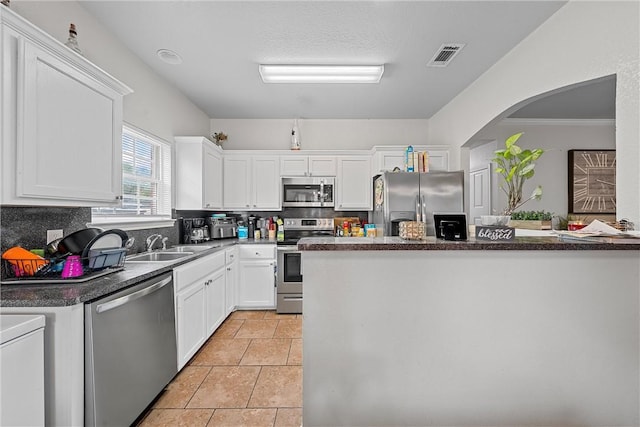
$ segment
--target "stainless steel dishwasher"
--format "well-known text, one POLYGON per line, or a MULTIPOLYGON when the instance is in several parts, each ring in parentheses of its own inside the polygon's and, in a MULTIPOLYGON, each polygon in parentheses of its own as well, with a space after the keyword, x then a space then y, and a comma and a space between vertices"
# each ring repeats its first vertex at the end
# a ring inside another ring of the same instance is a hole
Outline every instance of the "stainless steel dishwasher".
POLYGON ((172 379, 177 372, 177 360, 174 301, 172 274, 168 273, 153 278, 139 284, 85 305, 85 426, 128 426, 135 420, 172 379))

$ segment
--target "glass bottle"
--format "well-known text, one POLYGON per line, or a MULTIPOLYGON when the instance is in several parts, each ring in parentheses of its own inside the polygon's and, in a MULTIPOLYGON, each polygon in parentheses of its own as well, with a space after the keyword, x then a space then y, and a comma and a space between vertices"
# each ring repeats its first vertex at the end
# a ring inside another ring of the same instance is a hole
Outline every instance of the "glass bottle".
POLYGON ((297 119, 295 119, 291 134, 291 149, 294 150, 300 150, 301 146, 297 119))
POLYGON ((77 34, 75 24, 71 23, 69 29, 69 36, 67 41, 65 44, 66 46, 80 54, 82 54, 82 52, 79 47, 78 45, 77 38, 77 34))

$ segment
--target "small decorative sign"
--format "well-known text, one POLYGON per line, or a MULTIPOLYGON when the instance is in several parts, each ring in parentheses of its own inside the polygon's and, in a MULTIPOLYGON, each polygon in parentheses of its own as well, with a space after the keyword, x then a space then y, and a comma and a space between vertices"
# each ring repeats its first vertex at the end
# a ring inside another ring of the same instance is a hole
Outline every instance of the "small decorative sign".
POLYGON ((515 229, 511 227, 503 226, 486 226, 476 225, 475 230, 475 234, 476 240, 497 241, 511 241, 515 239, 515 229))

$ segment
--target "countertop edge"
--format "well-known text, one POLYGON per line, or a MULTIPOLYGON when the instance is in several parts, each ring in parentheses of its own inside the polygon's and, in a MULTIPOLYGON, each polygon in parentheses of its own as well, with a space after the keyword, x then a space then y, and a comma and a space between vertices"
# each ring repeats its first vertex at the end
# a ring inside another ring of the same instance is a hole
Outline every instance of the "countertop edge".
POLYGON ((435 250, 442 251, 477 250, 526 251, 545 251, 552 250, 556 251, 612 250, 640 250, 640 239, 635 243, 568 242, 560 240, 556 237, 517 237, 512 241, 487 241, 471 238, 465 241, 450 241, 438 240, 434 237, 429 237, 425 240, 404 240, 398 237, 354 238, 305 238, 298 241, 297 249, 303 251, 431 251, 435 250))
POLYGON ((70 284, 51 283, 3 285, 0 286, 0 308, 25 307, 64 307, 87 303, 129 287, 172 270, 176 267, 226 249, 232 246, 239 246, 251 244, 268 244, 275 245, 276 241, 264 240, 256 241, 252 239, 230 239, 213 241, 220 246, 201 251, 172 262, 155 263, 151 262, 125 262, 125 269, 120 271, 82 283, 70 284))

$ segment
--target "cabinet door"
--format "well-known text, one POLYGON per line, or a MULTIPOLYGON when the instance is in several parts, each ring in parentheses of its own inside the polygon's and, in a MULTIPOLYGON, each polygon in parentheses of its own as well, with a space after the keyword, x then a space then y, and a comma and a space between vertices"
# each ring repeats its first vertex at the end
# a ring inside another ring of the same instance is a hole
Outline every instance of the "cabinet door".
POLYGON ((217 271, 205 279, 206 303, 206 336, 207 338, 214 333, 216 329, 220 326, 226 317, 225 276, 225 270, 224 268, 217 271))
POLYGON ((445 150, 429 150, 429 171, 449 171, 449 152, 445 150))
POLYGON ((376 159, 378 166, 378 172, 393 171, 396 167, 403 171, 405 170, 405 155, 404 151, 398 151, 396 152, 386 152, 376 153, 377 158, 376 159))
POLYGON ((223 161, 224 165, 223 172, 224 177, 223 182, 223 190, 224 205, 225 209, 237 209, 246 210, 250 208, 251 194, 251 181, 252 177, 250 165, 250 157, 225 156, 223 161))
POLYGON ((221 209, 223 206, 222 193, 223 189, 222 182, 223 178, 222 171, 222 156, 209 144, 204 144, 203 147, 203 206, 204 209, 221 209))
POLYGON ((122 154, 121 149, 122 125, 122 96, 112 89, 98 82, 79 70, 31 43, 23 42, 22 57, 23 74, 18 76, 18 114, 17 118, 16 197, 84 201, 86 206, 115 205, 121 203, 122 154))
POLYGON ((372 190, 372 179, 370 175, 371 169, 369 156, 346 156, 338 158, 337 192, 335 210, 371 210, 372 190))
POLYGON ((280 189, 281 183, 279 165, 279 157, 275 156, 254 156, 252 160, 253 170, 253 180, 252 209, 277 210, 281 209, 280 196, 280 189))
POLYGON ((336 176, 337 168, 336 158, 328 156, 309 156, 309 175, 314 176, 336 176))
POLYGON ((275 308, 275 281, 274 270, 275 262, 273 260, 240 262, 240 275, 238 289, 238 308, 260 308, 271 309, 275 308))
POLYGON ((292 155, 290 156, 284 156, 280 157, 280 170, 281 176, 287 177, 296 176, 307 176, 309 167, 308 162, 308 156, 296 155, 292 155))
POLYGON ((225 282, 226 292, 225 296, 226 300, 226 315, 228 315, 235 310, 237 305, 238 279, 238 262, 234 261, 226 266, 226 273, 225 282))
POLYGON ((183 290, 176 295, 176 310, 178 361, 178 369, 182 368, 198 350, 204 343, 207 337, 206 332, 206 305, 204 281, 201 280, 196 283, 183 290))

